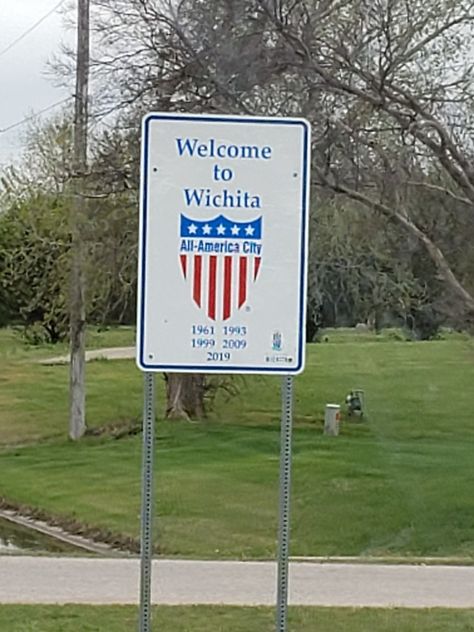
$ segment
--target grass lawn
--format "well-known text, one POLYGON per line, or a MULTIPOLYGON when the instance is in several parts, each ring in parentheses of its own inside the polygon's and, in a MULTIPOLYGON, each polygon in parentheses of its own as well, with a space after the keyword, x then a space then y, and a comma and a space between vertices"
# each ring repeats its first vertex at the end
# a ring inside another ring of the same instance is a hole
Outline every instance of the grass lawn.
MULTIPOLYGON (((10 329, 0 329, 0 445, 38 441, 67 435, 68 401, 68 366, 42 366, 36 363, 39 359, 68 354, 67 344, 26 346, 18 333, 10 329)), ((134 363, 111 363, 101 360, 87 364, 88 398, 88 418, 91 426, 99 426, 108 422, 131 420, 140 416, 142 386, 140 374, 132 369, 134 363)), ((87 348, 98 348, 134 345, 134 330, 130 326, 101 331, 89 330, 87 334, 87 348)))
MULTIPOLYGON (((291 608, 289 619, 289 629, 301 632, 463 632, 474 631, 474 610, 441 610, 375 609, 291 608)), ((44 606, 0 606, 0 631, 17 632, 129 632, 137 627, 137 609, 132 607, 95 607, 73 606, 58 607, 44 606)), ((275 629, 274 612, 271 608, 192 607, 160 607, 153 610, 153 631, 160 632, 271 632, 275 629)))
MULTIPOLYGON (((474 479, 474 341, 463 338, 425 343, 345 337, 339 331, 332 341, 309 347, 306 373, 296 379, 291 555, 474 556, 474 503, 471 496, 474 479), (341 402, 352 387, 361 387, 366 391, 369 421, 362 424, 344 424, 340 438, 322 436, 323 409, 326 402, 341 402)), ((279 421, 279 379, 247 376, 240 395, 230 401, 220 397, 209 420, 201 423, 157 422, 156 477, 156 543, 163 554, 193 557, 269 558, 275 551, 278 483, 279 421)), ((141 436, 118 439, 89 437, 75 445, 67 440, 67 368, 33 365, 28 359, 51 353, 51 349, 26 350, 13 344, 9 332, 0 332, 0 497, 44 510, 51 514, 137 538, 139 523, 141 436)), ((88 366, 88 416, 90 426, 141 417, 142 379, 132 361, 96 361, 88 366)), ((158 389, 158 410, 163 410, 163 389, 158 389)), ((111 333, 122 341, 133 332, 111 333)), ((106 335, 101 346, 111 346, 106 335)))

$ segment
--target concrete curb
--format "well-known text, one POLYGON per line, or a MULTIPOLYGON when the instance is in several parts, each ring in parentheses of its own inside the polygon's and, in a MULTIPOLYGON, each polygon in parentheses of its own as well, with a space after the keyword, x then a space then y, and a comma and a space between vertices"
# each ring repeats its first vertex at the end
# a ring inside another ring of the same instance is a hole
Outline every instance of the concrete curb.
POLYGON ((104 543, 98 543, 81 536, 68 533, 59 527, 50 525, 45 522, 28 517, 20 515, 11 510, 0 510, 0 517, 18 526, 33 530, 44 535, 78 548, 78 549, 104 557, 114 557, 127 555, 125 552, 119 551, 104 543))

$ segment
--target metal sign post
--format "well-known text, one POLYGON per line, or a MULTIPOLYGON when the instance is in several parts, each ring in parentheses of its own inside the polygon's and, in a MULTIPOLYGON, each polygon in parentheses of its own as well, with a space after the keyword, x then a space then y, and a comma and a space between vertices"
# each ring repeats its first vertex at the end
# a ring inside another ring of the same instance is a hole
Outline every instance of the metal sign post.
POLYGON ((147 371, 144 375, 144 396, 143 429, 142 499, 141 516, 141 549, 140 592, 139 632, 151 632, 151 578, 153 543, 152 539, 153 531, 153 476, 155 405, 154 384, 154 374, 147 371))
POLYGON ((293 404, 293 377, 289 375, 283 377, 281 390, 282 400, 281 431, 280 462, 279 522, 278 543, 278 567, 277 592, 276 632, 287 632, 288 610, 289 557, 290 515, 291 473, 292 449, 292 426, 293 404))
POLYGON ((283 401, 280 478, 280 520, 278 566, 278 632, 287 632, 289 514, 291 454, 292 376, 304 371, 311 134, 309 122, 300 118, 233 116, 155 112, 144 116, 142 131, 136 364, 145 374, 140 632, 150 632, 150 607, 153 441, 153 372, 281 375, 283 379, 283 401))

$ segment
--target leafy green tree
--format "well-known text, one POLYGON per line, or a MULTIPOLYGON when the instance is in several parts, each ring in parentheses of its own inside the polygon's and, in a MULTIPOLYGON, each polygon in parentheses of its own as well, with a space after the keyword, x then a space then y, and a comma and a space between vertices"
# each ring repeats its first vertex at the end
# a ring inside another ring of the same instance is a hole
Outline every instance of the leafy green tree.
POLYGON ((427 270, 415 271, 415 263, 419 256, 420 248, 416 240, 406 241, 402 252, 395 232, 382 229, 382 220, 365 209, 337 198, 328 200, 318 206, 312 220, 309 269, 310 301, 323 326, 353 326, 359 323, 366 323, 378 329, 387 325, 404 325, 413 329, 415 325, 414 315, 434 306, 433 296, 439 289, 439 282, 429 278, 427 270))
MULTIPOLYGON (((23 324, 38 337, 54 342, 63 339, 67 331, 67 309, 70 283, 67 276, 70 267, 70 211, 72 198, 69 190, 71 140, 69 120, 66 113, 30 130, 26 151, 18 166, 7 168, 0 181, 0 203, 3 211, 0 215, 0 246, 1 250, 0 275, 4 320, 15 319, 23 324)), ((130 190, 128 164, 132 162, 127 139, 121 136, 104 132, 95 138, 91 151, 91 169, 87 179, 87 215, 83 237, 85 244, 85 271, 87 279, 87 308, 90 323, 134 323, 136 295, 137 209, 137 193, 130 190)))
POLYGON ((43 341, 54 343, 64 339, 68 329, 67 296, 70 243, 65 209, 60 200, 37 194, 31 200, 21 202, 0 214, 0 302, 8 307, 9 319, 17 320, 24 325, 27 337, 34 342, 43 341))

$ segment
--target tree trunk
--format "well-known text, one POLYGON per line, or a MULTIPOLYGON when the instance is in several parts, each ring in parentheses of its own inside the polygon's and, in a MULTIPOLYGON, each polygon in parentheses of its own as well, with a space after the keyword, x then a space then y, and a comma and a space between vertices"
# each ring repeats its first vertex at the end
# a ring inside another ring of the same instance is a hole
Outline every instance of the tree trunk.
POLYGON ((205 376, 201 374, 181 374, 170 373, 165 374, 167 402, 166 417, 172 419, 182 419, 201 418, 205 416, 204 396, 205 392, 205 376))

